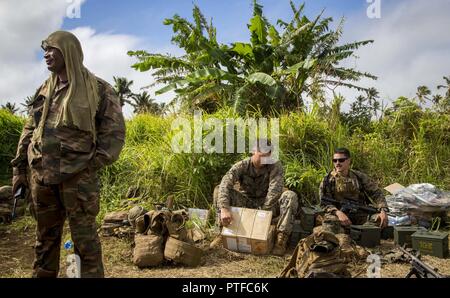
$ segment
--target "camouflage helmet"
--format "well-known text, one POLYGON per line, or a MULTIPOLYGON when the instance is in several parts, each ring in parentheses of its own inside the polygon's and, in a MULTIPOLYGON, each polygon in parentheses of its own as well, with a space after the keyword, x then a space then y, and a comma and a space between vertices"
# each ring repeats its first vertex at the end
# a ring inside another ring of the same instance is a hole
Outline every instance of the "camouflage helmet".
POLYGON ((128 215, 128 220, 130 224, 134 227, 135 227, 136 219, 147 212, 142 206, 135 206, 129 210, 128 215))

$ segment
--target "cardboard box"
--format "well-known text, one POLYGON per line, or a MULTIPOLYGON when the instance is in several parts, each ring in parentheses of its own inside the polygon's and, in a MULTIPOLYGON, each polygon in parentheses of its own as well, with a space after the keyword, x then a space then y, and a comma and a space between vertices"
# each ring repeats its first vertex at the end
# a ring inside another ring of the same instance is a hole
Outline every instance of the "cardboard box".
POLYGON ((257 255, 267 254, 270 253, 273 247, 275 228, 271 226, 272 212, 268 211, 235 207, 231 207, 232 221, 230 225, 226 227, 223 227, 221 235, 222 235, 224 247, 233 251, 249 253, 257 255))
POLYGON ((405 188, 404 186, 398 183, 394 183, 384 188, 387 191, 393 195, 394 195, 405 188))

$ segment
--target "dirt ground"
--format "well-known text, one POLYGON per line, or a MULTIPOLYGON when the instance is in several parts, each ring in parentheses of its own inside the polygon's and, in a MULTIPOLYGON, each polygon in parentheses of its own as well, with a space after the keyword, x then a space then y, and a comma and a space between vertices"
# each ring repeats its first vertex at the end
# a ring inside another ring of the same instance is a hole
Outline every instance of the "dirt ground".
MULTIPOLYGON (((211 278, 228 277, 276 277, 288 262, 292 248, 284 257, 270 256, 256 256, 228 251, 222 248, 205 250, 202 265, 196 268, 189 268, 168 264, 149 269, 139 269, 133 265, 131 260, 132 254, 132 241, 113 237, 101 237, 106 277, 193 277, 211 278)), ((0 225, 0 277, 30 277, 32 271, 34 236, 35 222, 29 217, 24 217, 10 225, 0 225)), ((404 277, 408 272, 411 266, 407 263, 399 264, 383 264, 381 270, 381 277, 404 277)), ((444 275, 450 275, 450 258, 444 259, 423 255, 422 260, 434 268, 439 268, 439 272, 444 275)), ((362 262, 350 265, 351 276, 362 278, 366 277, 368 263, 362 262)), ((392 241, 382 241, 382 245, 370 252, 387 252, 395 246, 392 241)), ((61 254, 61 265, 60 276, 65 277, 66 268, 65 259, 68 253, 62 247, 61 254)), ((63 240, 70 239, 69 231, 66 227, 63 240)))

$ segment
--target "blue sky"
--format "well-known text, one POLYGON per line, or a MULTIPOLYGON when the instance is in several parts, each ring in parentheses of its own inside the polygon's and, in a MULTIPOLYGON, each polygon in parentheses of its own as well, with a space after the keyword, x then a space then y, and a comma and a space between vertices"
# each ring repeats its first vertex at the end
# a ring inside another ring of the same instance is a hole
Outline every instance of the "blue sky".
MULTIPOLYGON (((177 14, 190 19, 194 2, 198 5, 207 19, 212 18, 216 27, 219 42, 226 43, 249 40, 249 34, 246 26, 252 14, 252 0, 164 0, 132 0, 128 1, 100 0, 82 0, 81 18, 68 19, 67 10, 70 5, 69 0, 26 0, 6 1, 0 0, 0 35, 2 39, 0 50, 0 105, 8 101, 19 103, 27 96, 31 95, 48 76, 48 72, 43 62, 40 42, 54 31, 62 29, 71 31, 81 40, 85 58, 84 63, 92 72, 113 84, 113 76, 122 76, 134 81, 132 91, 136 93, 153 82, 151 72, 140 73, 129 67, 136 61, 125 53, 129 50, 143 49, 153 53, 183 54, 181 50, 171 43, 172 28, 163 24, 163 20, 177 14)), ((336 23, 341 16, 346 18, 342 43, 374 38, 375 43, 358 50, 355 57, 348 58, 343 64, 379 76, 378 81, 364 80, 359 84, 366 87, 377 87, 384 103, 388 104, 400 96, 414 96, 418 86, 425 85, 437 93, 436 86, 443 83, 442 77, 450 75, 450 60, 448 56, 450 49, 450 0, 370 0, 381 2, 381 18, 375 19, 367 17, 367 9, 371 3, 364 0, 306 0, 305 14, 312 18, 325 8, 324 17, 333 17, 336 23)), ((274 24, 278 18, 288 20, 293 16, 288 0, 258 0, 264 7, 264 14, 274 24)), ((345 97, 344 111, 359 94, 353 90, 339 88, 335 90, 345 97)), ((171 100, 173 94, 155 95, 156 87, 148 90, 157 101, 164 102, 171 100)), ((124 111, 127 116, 132 115, 132 109, 126 105, 124 111)), ((304 1, 294 0, 297 6, 304 1)))
MULTIPOLYGON (((110 31, 120 34, 130 34, 146 39, 149 43, 162 47, 170 43, 171 27, 163 25, 163 20, 177 14, 183 17, 191 18, 192 9, 194 4, 198 5, 209 21, 211 17, 218 30, 218 37, 220 41, 227 43, 235 41, 248 39, 248 32, 244 29, 252 13, 252 0, 229 0, 225 1, 211 0, 200 0, 194 1, 184 0, 146 1, 142 0, 124 1, 88 0, 82 7, 80 19, 65 19, 63 28, 70 30, 80 26, 90 26, 99 31, 110 31)), ((364 15, 367 5, 366 0, 314 0, 316 1, 306 1, 305 12, 312 17, 316 16, 322 9, 326 8, 326 14, 338 17, 359 12, 364 15)), ((263 5, 266 16, 274 23, 280 18, 286 20, 292 15, 288 0, 261 0, 259 2, 263 5)), ((304 1, 297 1, 293 2, 298 6, 304 1)))

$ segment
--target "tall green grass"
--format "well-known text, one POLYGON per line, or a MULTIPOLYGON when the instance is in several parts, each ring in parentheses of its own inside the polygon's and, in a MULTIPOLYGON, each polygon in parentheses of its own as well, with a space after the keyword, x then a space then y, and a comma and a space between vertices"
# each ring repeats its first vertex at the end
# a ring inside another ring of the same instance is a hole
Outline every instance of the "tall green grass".
POLYGON ((15 157, 16 151, 17 146, 20 136, 24 122, 23 118, 15 116, 8 111, 0 108, 0 185, 10 184, 10 181, 12 173, 12 169, 10 165, 10 161, 15 157))
MULTIPOLYGON (((450 181, 450 116, 422 110, 418 111, 416 107, 407 106, 388 114, 380 120, 373 121, 370 128, 359 129, 354 127, 350 129, 340 122, 338 115, 334 115, 332 120, 321 115, 317 109, 306 112, 284 112, 279 115, 280 131, 280 158, 285 170, 285 182, 287 187, 297 192, 303 204, 315 204, 318 198, 318 187, 321 180, 332 167, 331 158, 334 148, 344 146, 351 150, 353 158, 353 167, 369 174, 382 186, 397 182, 406 185, 413 183, 428 182, 448 191, 450 181)), ((176 206, 211 208, 213 190, 227 170, 236 162, 250 154, 226 153, 174 153, 171 147, 172 138, 178 132, 171 129, 175 116, 163 117, 141 114, 127 121, 126 143, 118 161, 102 170, 100 174, 101 186, 102 214, 111 210, 128 208, 130 201, 135 201, 150 209, 154 203, 164 202, 170 194, 174 196, 176 206), (140 189, 140 197, 128 199, 126 195, 130 187, 140 189)), ((9 183, 11 172, 8 164, 14 156, 24 119, 12 115, 5 111, 0 111, 0 152, 2 177, 9 183)), ((203 121, 212 118, 222 119, 239 117, 229 108, 224 108, 211 115, 207 114, 202 115, 203 121)), ((193 120, 192 115, 180 115, 188 120, 192 126, 193 120)), ((257 112, 247 116, 256 118, 260 116, 257 112)), ((204 130, 203 137, 210 132, 204 130)))
MULTIPOLYGON (((338 121, 329 121, 314 110, 306 113, 286 112, 279 116, 280 126, 280 158, 284 166, 286 186, 298 193, 303 204, 315 204, 318 198, 318 187, 321 180, 332 167, 331 158, 334 148, 342 146, 348 147, 352 152, 354 168, 367 172, 382 186, 397 182, 407 185, 412 183, 429 182, 445 189, 450 181, 450 154, 448 150, 450 135, 448 116, 427 112, 421 113, 419 118, 415 112, 414 124, 404 128, 407 119, 398 120, 399 116, 392 118, 388 117, 373 123, 372 133, 363 133, 361 129, 349 129, 338 121)), ((140 115, 127 122, 127 142, 119 161, 102 173, 104 207, 111 209, 117 208, 123 200, 128 187, 137 186, 145 190, 140 202, 147 204, 164 201, 169 194, 175 195, 175 202, 180 206, 208 208, 212 205, 212 190, 233 163, 249 155, 241 154, 173 153, 170 146, 171 138, 174 133, 171 129, 172 117, 164 118, 147 115, 140 115)), ((229 109, 223 109, 212 115, 203 115, 204 120, 213 117, 221 119, 238 117, 229 109)), ((185 116, 192 123, 192 116, 185 116)), ((257 117, 258 113, 247 116, 257 117)))

